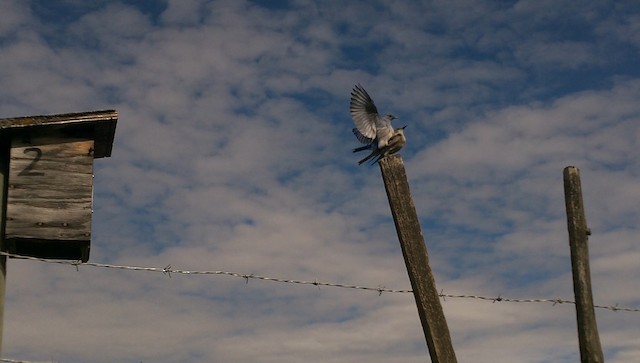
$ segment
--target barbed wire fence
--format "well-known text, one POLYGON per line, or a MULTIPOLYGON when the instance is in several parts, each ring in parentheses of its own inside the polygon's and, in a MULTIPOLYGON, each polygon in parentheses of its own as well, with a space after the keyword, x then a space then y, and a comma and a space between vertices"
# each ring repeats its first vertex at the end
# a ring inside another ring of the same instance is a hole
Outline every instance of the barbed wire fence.
MULTIPOLYGON (((328 287, 359 290, 364 290, 377 292, 380 296, 384 293, 394 293, 405 294, 414 292, 408 289, 392 289, 384 287, 376 287, 316 281, 271 277, 254 274, 245 274, 234 272, 215 270, 189 270, 175 269, 168 265, 164 267, 147 267, 122 265, 88 262, 84 263, 77 261, 55 260, 18 255, 0 251, 0 255, 4 255, 13 258, 55 264, 74 266, 78 271, 80 267, 89 267, 115 269, 133 271, 143 271, 160 273, 171 278, 171 274, 190 275, 221 275, 241 278, 247 283, 251 280, 258 280, 282 283, 302 285, 312 285, 318 287, 328 287)), ((495 297, 467 294, 447 294, 442 289, 438 296, 445 300, 449 298, 454 299, 471 299, 489 301, 493 303, 499 302, 520 303, 546 303, 554 305, 563 304, 575 304, 575 301, 558 298, 541 298, 525 299, 504 297, 500 295, 495 297)), ((595 308, 610 310, 616 312, 620 311, 629 312, 640 312, 640 308, 622 307, 617 305, 594 305, 595 308)))
MULTIPOLYGON (((327 287, 371 291, 379 294, 388 293, 406 294, 414 292, 409 289, 392 289, 384 287, 375 287, 325 282, 271 277, 254 274, 245 274, 234 272, 215 270, 188 270, 176 269, 169 265, 162 267, 151 267, 120 265, 102 263, 60 260, 47 259, 18 255, 0 251, 0 255, 4 255, 12 258, 52 264, 57 264, 75 267, 77 271, 82 267, 106 268, 140 272, 144 271, 149 272, 161 273, 170 278, 172 274, 192 276, 199 275, 220 275, 241 278, 247 283, 251 280, 257 280, 300 285, 312 285, 318 287, 327 287)), ((500 295, 496 297, 466 294, 449 294, 442 291, 438 294, 445 302, 447 298, 456 299, 470 299, 488 301, 494 303, 502 302, 515 303, 545 303, 554 305, 563 304, 575 304, 575 301, 558 298, 544 298, 524 299, 504 297, 500 295)), ((629 312, 640 312, 640 308, 623 307, 616 305, 594 305, 595 308, 608 310, 616 312, 620 311, 629 312)), ((0 362, 13 363, 59 363, 56 361, 38 361, 18 360, 6 358, 0 358, 0 362)))

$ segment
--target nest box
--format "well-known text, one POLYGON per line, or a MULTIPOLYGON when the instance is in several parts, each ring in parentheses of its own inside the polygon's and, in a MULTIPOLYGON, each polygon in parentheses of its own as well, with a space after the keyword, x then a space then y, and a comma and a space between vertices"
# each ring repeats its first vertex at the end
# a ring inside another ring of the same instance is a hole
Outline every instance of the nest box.
POLYGON ((117 111, 110 110, 93 112, 0 119, 0 138, 9 150, 9 173, 6 183, 6 217, 4 250, 14 254, 44 258, 88 261, 90 247, 93 187, 93 162, 95 158, 110 157, 117 119, 117 111))

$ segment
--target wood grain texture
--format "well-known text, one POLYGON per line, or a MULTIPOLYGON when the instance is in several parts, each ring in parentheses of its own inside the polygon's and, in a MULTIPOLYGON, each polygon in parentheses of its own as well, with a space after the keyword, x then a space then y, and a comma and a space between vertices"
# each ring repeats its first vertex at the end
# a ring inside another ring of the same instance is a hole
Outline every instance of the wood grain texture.
MULTIPOLYGON (((4 207, 6 204, 7 190, 9 175, 9 159, 10 143, 8 140, 0 138, 0 250, 5 251, 7 250, 7 245, 4 237, 4 233, 6 220, 6 210, 4 207)), ((6 287, 7 257, 3 254, 0 258, 0 356, 2 356, 2 351, 4 331, 4 314, 6 287)))
POLYGON ((443 311, 432 271, 429 265, 428 254, 415 207, 411 195, 404 165, 400 154, 382 158, 379 163, 392 214, 414 295, 419 315, 423 328, 432 363, 453 363, 457 362, 449 331, 443 311))
POLYGON ((7 202, 6 238, 9 244, 18 250, 49 249, 53 243, 61 246, 61 251, 80 242, 89 245, 91 232, 93 165, 93 140, 61 138, 53 136, 32 139, 27 141, 13 140, 10 156, 9 184, 7 202), (65 246, 65 242, 77 242, 65 246), (24 246, 27 242, 32 245, 24 246))
POLYGON ((115 110, 98 111, 21 117, 0 119, 0 141, 12 143, 6 146, 4 156, 8 159, 10 154, 8 190, 6 215, 2 219, 6 224, 6 237, 4 250, 12 253, 45 258, 68 259, 87 261, 89 256, 91 229, 93 164, 93 159, 111 156, 118 115, 115 110))
POLYGON ((15 140, 15 139, 26 136, 32 136, 37 134, 44 135, 48 135, 54 132, 61 132, 73 137, 81 137, 94 140, 94 158, 108 157, 111 155, 116 126, 118 118, 118 113, 114 110, 97 111, 51 115, 31 116, 0 119, 0 136, 15 140))
POLYGON ((587 226, 582 195, 580 176, 578 168, 571 166, 564 168, 563 175, 568 229, 576 309, 580 354, 582 363, 600 363, 604 362, 603 354, 599 337, 594 307, 590 275, 588 240, 588 236, 591 232, 587 226))

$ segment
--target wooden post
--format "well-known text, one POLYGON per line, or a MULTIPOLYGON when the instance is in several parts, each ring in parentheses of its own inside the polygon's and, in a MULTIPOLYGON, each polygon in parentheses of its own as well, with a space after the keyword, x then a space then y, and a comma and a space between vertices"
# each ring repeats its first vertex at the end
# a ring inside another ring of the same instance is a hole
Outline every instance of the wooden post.
POLYGON ((402 159, 400 155, 393 155, 381 159, 379 163, 387 195, 414 295, 432 363, 453 363, 457 362, 450 335, 441 304, 439 295, 435 285, 435 280, 428 262, 428 255, 415 207, 412 200, 406 173, 402 159))
MULTIPOLYGON (((9 166, 9 162, 10 144, 8 140, 0 137, 0 251, 5 251, 5 236, 6 214, 9 166)), ((2 353, 3 329, 6 282, 6 270, 7 257, 1 254, 0 259, 0 357, 2 353)))
POLYGON ((603 354, 597 328, 590 277, 588 245, 588 236, 591 230, 587 227, 582 196, 580 177, 578 168, 569 166, 564 169, 563 174, 565 194, 565 199, 572 267, 573 281, 576 306, 577 322, 580 353, 582 363, 600 363, 604 362, 603 354))
MULTIPOLYGON (((117 112, 112 110, 69 114, 37 116, 0 119, 0 251, 33 257, 80 260, 86 262, 89 254, 93 183, 93 158, 110 157, 117 120, 117 112)), ((6 255, 0 255, 0 357, 2 350, 3 322, 6 282, 6 255)))

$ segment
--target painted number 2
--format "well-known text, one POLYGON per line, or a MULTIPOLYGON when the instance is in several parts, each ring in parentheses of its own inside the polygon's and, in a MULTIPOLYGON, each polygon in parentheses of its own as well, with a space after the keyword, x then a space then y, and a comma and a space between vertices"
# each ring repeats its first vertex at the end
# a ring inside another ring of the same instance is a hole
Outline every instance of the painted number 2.
POLYGON ((31 161, 18 175, 21 176, 43 176, 45 172, 38 172, 33 170, 36 164, 40 159, 42 155, 41 149, 36 147, 30 147, 23 150, 23 154, 34 153, 35 157, 31 161))

